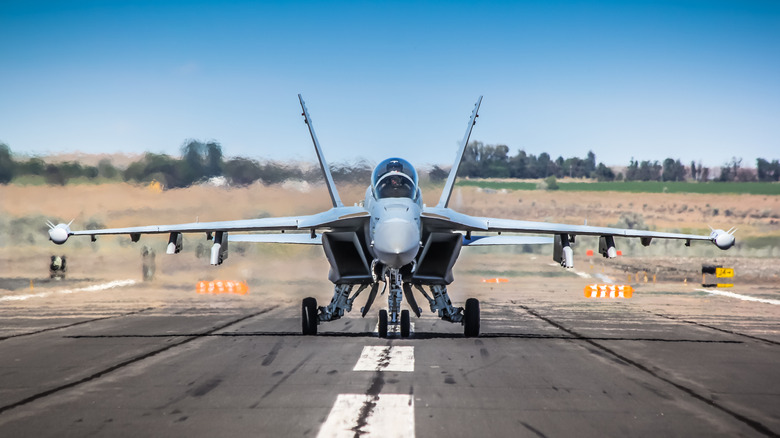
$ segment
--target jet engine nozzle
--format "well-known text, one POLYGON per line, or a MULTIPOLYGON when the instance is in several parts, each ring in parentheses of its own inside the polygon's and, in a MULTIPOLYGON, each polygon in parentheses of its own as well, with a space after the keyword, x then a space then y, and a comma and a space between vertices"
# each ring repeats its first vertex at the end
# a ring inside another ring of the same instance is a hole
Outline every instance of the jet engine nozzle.
POLYGON ((56 244, 60 245, 66 242, 71 232, 68 224, 61 223, 50 227, 49 232, 50 240, 56 244))
POLYGON ((712 241, 716 246, 722 250, 726 250, 730 248, 735 244, 734 229, 728 231, 728 232, 721 229, 717 229, 712 231, 710 237, 712 241))
POLYGON ((373 249, 378 259, 387 266, 393 268, 400 268, 412 262, 418 253, 420 246, 420 233, 418 228, 413 222, 399 218, 390 218, 379 222, 376 226, 374 233, 373 249))

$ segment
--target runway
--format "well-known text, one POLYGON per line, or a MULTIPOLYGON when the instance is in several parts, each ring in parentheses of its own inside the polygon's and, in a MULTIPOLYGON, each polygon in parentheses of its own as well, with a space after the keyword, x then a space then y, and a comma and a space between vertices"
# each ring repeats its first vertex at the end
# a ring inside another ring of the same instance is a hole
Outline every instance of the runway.
POLYGON ((376 308, 363 320, 355 310, 345 319, 320 326, 318 337, 300 336, 300 302, 295 300, 215 296, 192 297, 192 291, 156 293, 140 283, 109 291, 92 292, 87 303, 56 294, 3 305, 0 341, 0 436, 127 436, 306 436, 310 437, 427 436, 779 436, 780 427, 780 308, 766 303, 741 301, 672 286, 639 289, 632 300, 588 300, 582 297, 580 278, 567 278, 527 290, 514 283, 482 292, 482 337, 464 339, 461 326, 437 320, 425 306, 410 339, 376 337, 376 308))

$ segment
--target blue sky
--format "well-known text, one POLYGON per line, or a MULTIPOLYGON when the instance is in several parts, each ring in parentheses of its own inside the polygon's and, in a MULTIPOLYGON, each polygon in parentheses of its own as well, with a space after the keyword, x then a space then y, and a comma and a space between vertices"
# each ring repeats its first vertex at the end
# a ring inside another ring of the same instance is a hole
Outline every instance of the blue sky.
POLYGON ((534 2, 342 2, 22 1, 0 2, 0 139, 18 153, 33 154, 72 152, 164 152, 176 155, 186 138, 218 140, 227 155, 312 161, 316 159, 296 100, 302 92, 329 162, 364 159, 375 162, 394 154, 418 164, 450 164, 476 98, 485 95, 473 139, 531 153, 582 157, 591 149, 606 164, 625 165, 631 159, 678 158, 717 167, 736 155, 752 166, 757 157, 780 158, 780 2, 727 1, 631 2, 538 1, 534 2))

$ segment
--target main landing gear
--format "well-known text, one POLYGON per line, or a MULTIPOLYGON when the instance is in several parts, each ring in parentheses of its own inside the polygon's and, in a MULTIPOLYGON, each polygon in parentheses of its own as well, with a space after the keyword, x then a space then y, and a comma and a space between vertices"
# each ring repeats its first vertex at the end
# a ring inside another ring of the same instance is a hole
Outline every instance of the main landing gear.
MULTIPOLYGON (((399 332, 401 337, 406 338, 411 335, 411 318, 409 309, 399 309, 404 298, 417 317, 421 316, 421 310, 418 306, 412 291, 412 283, 403 281, 403 277, 398 269, 386 269, 382 277, 389 288, 387 309, 380 309, 378 317, 378 337, 387 338, 389 327, 393 327, 393 332, 399 332)), ((302 301, 302 335, 316 335, 318 323, 340 319, 347 312, 351 311, 353 301, 362 291, 371 286, 368 298, 365 305, 361 310, 361 316, 365 317, 377 295, 379 285, 378 281, 371 284, 362 284, 355 293, 350 295, 354 285, 344 284, 336 285, 333 298, 328 306, 317 307, 316 299, 309 297, 302 301)), ((480 308, 478 299, 470 298, 466 301, 465 307, 453 308, 445 285, 429 285, 430 294, 419 284, 413 285, 426 298, 432 312, 437 314, 442 320, 463 325, 465 337, 478 337, 480 330, 480 308)))

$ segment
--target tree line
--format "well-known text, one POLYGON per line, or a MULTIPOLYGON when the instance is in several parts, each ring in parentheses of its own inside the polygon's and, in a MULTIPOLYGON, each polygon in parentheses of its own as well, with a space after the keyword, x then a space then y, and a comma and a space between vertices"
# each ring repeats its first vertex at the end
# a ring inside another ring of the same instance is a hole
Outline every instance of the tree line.
MULTIPOLYGON (((157 181, 167 188, 185 187, 217 177, 223 177, 232 185, 244 186, 259 181, 265 184, 274 184, 289 180, 319 181, 323 178, 319 167, 304 169, 298 166, 270 161, 263 162, 245 157, 225 158, 220 143, 213 141, 186 140, 181 147, 181 157, 175 157, 165 154, 146 153, 142 158, 123 169, 115 167, 109 159, 101 160, 96 166, 84 165, 77 162, 47 163, 42 159, 37 157, 15 161, 8 145, 0 143, 0 184, 6 184, 16 177, 28 175, 42 177, 48 184, 63 185, 73 178, 120 180, 140 183, 157 181)), ((618 172, 596 160, 595 154, 590 150, 584 158, 576 157, 552 159, 549 153, 529 154, 522 150, 511 156, 507 145, 487 145, 474 140, 467 147, 458 173, 460 177, 491 178, 543 179, 550 181, 562 177, 595 179, 599 181, 753 181, 769 182, 780 180, 780 162, 758 158, 755 169, 743 167, 741 159, 734 158, 720 167, 717 178, 711 178, 711 169, 693 161, 687 167, 678 159, 668 158, 662 161, 637 161, 632 158, 624 173, 618 172)), ((364 160, 353 163, 339 163, 330 166, 335 181, 367 184, 374 166, 364 160)), ((427 173, 433 182, 445 180, 449 172, 445 167, 433 166, 427 173)))
MULTIPOLYGON (((303 169, 297 166, 270 161, 264 162, 242 157, 225 159, 220 143, 212 141, 187 140, 181 147, 181 157, 147 152, 143 157, 122 169, 114 166, 109 159, 103 159, 96 166, 84 165, 77 162, 47 163, 39 157, 16 161, 7 145, 0 142, 0 184, 6 184, 16 177, 29 176, 43 177, 47 184, 64 185, 72 178, 98 179, 145 183, 157 181, 167 188, 180 188, 207 181, 215 177, 223 177, 232 185, 243 186, 259 181, 265 184, 274 184, 289 180, 320 181, 323 175, 318 167, 303 169)), ((331 166, 331 172, 335 181, 351 183, 361 182, 368 183, 373 167, 364 160, 353 163, 337 163, 331 166)))
MULTIPOLYGON (((742 159, 733 158, 719 168, 719 172, 717 178, 711 178, 711 169, 693 161, 687 167, 678 159, 668 158, 662 161, 637 161, 632 158, 624 172, 615 173, 612 169, 601 162, 597 164, 595 154, 590 150, 584 158, 576 157, 565 158, 561 156, 553 160, 549 154, 545 152, 537 156, 520 150, 513 156, 509 156, 509 147, 505 145, 488 145, 475 141, 467 146, 462 163, 458 172, 460 177, 490 178, 546 179, 552 177, 588 178, 603 181, 752 181, 771 182, 780 180, 780 163, 776 160, 771 161, 761 158, 757 159, 757 169, 750 169, 742 166, 742 159)), ((431 172, 432 179, 446 178, 447 171, 435 165, 431 172)))

